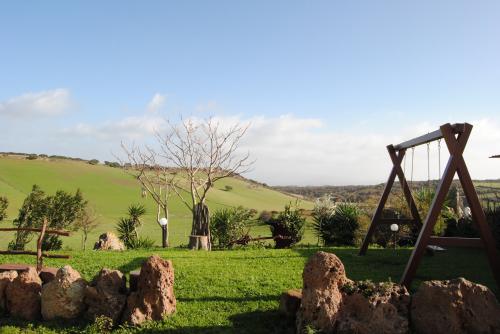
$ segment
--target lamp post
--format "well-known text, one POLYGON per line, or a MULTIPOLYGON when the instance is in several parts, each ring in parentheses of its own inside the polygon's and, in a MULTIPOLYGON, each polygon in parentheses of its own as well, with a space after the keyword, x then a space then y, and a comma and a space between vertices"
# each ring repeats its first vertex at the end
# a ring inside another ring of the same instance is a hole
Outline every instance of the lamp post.
POLYGON ((168 219, 163 217, 159 221, 159 223, 162 229, 162 247, 165 248, 167 247, 167 231, 168 219))
POLYGON ((394 249, 396 249, 396 235, 399 229, 399 226, 396 224, 392 224, 391 223, 390 228, 393 233, 394 237, 394 249))

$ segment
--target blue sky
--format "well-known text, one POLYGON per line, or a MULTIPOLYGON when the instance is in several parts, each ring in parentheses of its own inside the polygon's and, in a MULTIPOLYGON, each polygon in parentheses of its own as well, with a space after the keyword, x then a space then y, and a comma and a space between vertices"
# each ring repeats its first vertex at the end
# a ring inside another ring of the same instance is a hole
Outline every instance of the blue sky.
POLYGON ((482 138, 475 143, 474 170, 477 177, 500 177, 498 164, 491 160, 480 161, 484 156, 500 153, 498 131, 500 127, 500 1, 197 1, 3 1, 0 6, 0 150, 72 155, 87 158, 111 159, 111 151, 119 150, 120 139, 145 139, 156 121, 181 115, 212 115, 257 123, 256 134, 264 128, 279 134, 262 140, 269 152, 249 142, 245 145, 259 161, 250 176, 272 184, 336 184, 381 182, 386 178, 385 144, 436 129, 441 123, 466 121, 482 126, 482 138), (354 143, 367 151, 344 151, 341 145, 354 143), (364 153, 375 166, 370 171, 362 169, 364 153), (318 170, 313 175, 303 174, 304 167, 318 170), (268 159, 277 158, 275 170, 270 169, 268 159), (361 176, 352 176, 352 166, 358 166, 361 176), (279 137, 291 138, 289 145, 275 140, 279 137), (157 97, 153 116, 150 109, 153 97, 157 97), (131 134, 126 131, 138 127, 144 130, 131 134), (279 170, 290 166, 290 174, 279 170), (152 126, 133 126, 134 122, 152 126), (290 150, 281 156, 275 152, 290 150), (317 146, 329 146, 326 151, 317 146))

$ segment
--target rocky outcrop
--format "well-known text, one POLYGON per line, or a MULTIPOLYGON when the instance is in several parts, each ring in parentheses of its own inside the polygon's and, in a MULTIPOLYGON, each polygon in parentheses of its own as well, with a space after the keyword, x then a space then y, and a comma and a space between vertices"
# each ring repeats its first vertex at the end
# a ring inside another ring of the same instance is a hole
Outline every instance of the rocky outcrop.
POLYGON ((72 319, 78 317, 85 310, 84 297, 84 293, 87 282, 81 278, 80 274, 70 266, 66 265, 58 270, 55 279, 48 283, 43 285, 41 293, 41 312, 44 320, 50 320, 58 318, 65 319, 72 319))
POLYGON ((157 256, 151 256, 142 264, 140 273, 137 284, 137 291, 131 293, 127 300, 127 305, 123 317, 124 322, 134 325, 138 325, 147 320, 161 320, 167 315, 174 313, 176 309, 176 300, 173 289, 174 281, 174 271, 171 261, 164 260, 157 256))
POLYGON ((404 287, 391 283, 373 283, 369 281, 354 282, 347 278, 343 264, 336 255, 324 252, 318 252, 310 258, 305 267, 303 274, 303 285, 301 306, 297 315, 297 328, 300 333, 307 325, 326 333, 409 333, 408 313, 410 301, 410 295, 404 287))
POLYGON ((13 281, 8 284, 5 292, 6 296, 7 308, 11 316, 27 320, 36 320, 40 318, 41 299, 40 295, 41 291, 42 282, 37 273, 36 269, 33 267, 29 267, 28 270, 21 272, 13 281))
POLYGON ((380 283, 373 283, 369 281, 363 281, 344 284, 341 288, 342 294, 342 303, 338 317, 336 327, 337 333, 356 333, 360 334, 383 333, 390 333, 401 334, 409 332, 409 323, 408 319, 410 302, 410 296, 405 287, 390 282, 380 283))
POLYGON ((99 316, 105 316, 113 320, 115 324, 119 321, 127 299, 126 278, 119 270, 112 270, 104 268, 100 271, 91 284, 85 288, 85 302, 88 307, 86 313, 87 319, 94 320, 99 316))
POLYGON ((280 311, 284 314, 290 317, 295 317, 300 306, 302 297, 302 291, 299 289, 293 289, 282 293, 280 300, 280 311))
POLYGON ((16 271, 7 271, 5 272, 0 272, 0 314, 6 311, 6 296, 5 294, 7 286, 11 282, 15 279, 18 275, 16 271))
POLYGON ((124 244, 123 243, 114 233, 110 232, 105 232, 107 233, 102 234, 99 236, 99 240, 95 243, 94 248, 94 250, 119 250, 121 251, 126 249, 124 244))
POLYGON ((324 252, 318 252, 311 257, 306 264, 303 273, 303 284, 301 305, 297 317, 297 327, 300 331, 307 324, 326 332, 331 332, 335 328, 342 300, 340 288, 343 284, 348 282, 343 264, 337 256, 333 254, 324 252))
POLYGON ((500 333, 500 306, 493 293, 486 287, 469 281, 463 278, 441 281, 431 281, 423 282, 413 297, 411 305, 411 317, 415 332, 423 334, 430 333, 500 333))

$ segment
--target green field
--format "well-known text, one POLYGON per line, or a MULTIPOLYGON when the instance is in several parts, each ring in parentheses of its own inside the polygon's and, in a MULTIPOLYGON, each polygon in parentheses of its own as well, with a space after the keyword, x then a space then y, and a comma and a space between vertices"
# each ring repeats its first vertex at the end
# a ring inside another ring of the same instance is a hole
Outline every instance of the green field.
MULTIPOLYGON (((8 219, 1 225, 8 226, 17 215, 18 211, 24 199, 34 184, 41 186, 43 190, 50 194, 60 189, 70 192, 75 192, 77 188, 81 189, 84 196, 96 210, 102 223, 92 234, 89 238, 90 247, 97 239, 98 235, 104 232, 114 230, 114 225, 118 219, 126 214, 127 208, 131 203, 141 203, 145 205, 148 212, 144 220, 145 224, 141 230, 141 236, 147 236, 160 243, 161 230, 156 223, 156 211, 154 203, 150 198, 141 198, 141 188, 136 180, 121 169, 108 167, 103 165, 91 165, 84 162, 67 160, 27 160, 18 156, 0 157, 0 196, 6 196, 9 200, 8 219)), ((257 184, 235 178, 230 178, 219 181, 209 194, 208 203, 211 210, 226 206, 242 206, 259 211, 264 210, 282 210, 285 204, 296 201, 295 198, 257 184), (226 185, 230 185, 233 189, 229 191, 224 190, 226 185)), ((190 213, 182 203, 174 196, 171 203, 169 224, 170 232, 170 245, 175 246, 186 244, 190 230, 190 213)), ((68 238, 64 238, 63 247, 76 250, 80 248, 80 234, 75 234, 68 238)), ((252 230, 253 235, 270 235, 268 226, 255 226, 252 230)), ((0 236, 0 248, 5 248, 13 234, 3 232, 0 236)), ((314 237, 311 233, 307 233, 304 242, 314 242, 314 237)), ((305 208, 310 208, 312 203, 303 200, 300 205, 305 208)))
MULTIPOLYGON (((138 267, 145 258, 154 253, 172 261, 175 269, 175 283, 174 290, 178 301, 177 314, 160 322, 153 322, 136 329, 121 329, 117 332, 154 333, 293 333, 293 324, 278 312, 279 295, 284 289, 301 288, 303 266, 309 256, 320 250, 332 252, 338 255, 344 263, 348 277, 355 280, 398 281, 410 254, 410 249, 370 249, 365 257, 358 256, 355 248, 297 248, 288 250, 256 249, 205 252, 176 249, 115 252, 89 251, 85 252, 71 252, 72 258, 68 260, 46 259, 46 265, 59 267, 68 262, 87 279, 91 279, 102 267, 115 268, 127 273, 138 267)), ((424 258, 418 272, 414 287, 422 280, 455 278, 461 276, 486 285, 498 292, 487 264, 486 257, 480 250, 466 249, 450 249, 445 252, 424 258)), ((68 333, 91 332, 92 328, 89 323, 53 322, 27 324, 6 318, 0 318, 0 334, 27 333, 68 333)), ((34 257, 18 256, 0 256, 0 263, 19 262, 34 263, 34 257)))

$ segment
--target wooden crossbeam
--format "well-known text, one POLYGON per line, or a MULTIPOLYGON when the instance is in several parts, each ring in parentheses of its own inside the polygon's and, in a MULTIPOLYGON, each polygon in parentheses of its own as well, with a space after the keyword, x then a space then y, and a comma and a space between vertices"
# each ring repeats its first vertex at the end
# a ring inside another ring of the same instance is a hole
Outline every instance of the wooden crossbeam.
MULTIPOLYGON (((5 255, 33 255, 38 256, 38 252, 32 251, 31 251, 9 250, 7 251, 0 251, 0 254, 5 255)), ((69 255, 51 254, 43 252, 42 251, 41 256, 45 258, 52 258, 69 259, 70 257, 69 255)))
MULTIPOLYGON (((420 136, 404 142, 394 146, 395 149, 398 150, 406 149, 414 147, 434 141, 438 140, 443 138, 443 134, 440 128, 437 130, 432 132, 425 135, 420 136)), ((465 131, 466 123, 457 123, 450 126, 454 134, 458 134, 465 131)))
MULTIPOLYGON (((7 231, 23 231, 36 232, 40 232, 43 230, 40 228, 27 228, 22 227, 18 228, 0 228, 0 232, 7 231)), ((63 236, 70 236, 70 232, 69 231, 57 230, 45 230, 45 234, 53 234, 63 236)))
POLYGON ((438 237, 430 236, 428 244, 431 245, 446 247, 462 247, 479 248, 483 248, 483 241, 479 238, 473 238, 451 237, 438 237))
POLYGON ((400 165, 407 148, 412 147, 440 139, 444 139, 450 154, 444 173, 438 185, 437 190, 424 222, 421 226, 418 238, 402 277, 401 283, 409 288, 414 277, 419 264, 425 252, 427 245, 432 245, 450 247, 481 247, 485 249, 493 274, 498 285, 500 288, 500 262, 494 240, 465 162, 462 155, 472 130, 472 125, 465 123, 452 125, 448 123, 441 126, 439 130, 394 146, 389 145, 388 149, 393 165, 389 178, 374 215, 369 229, 360 250, 360 255, 364 255, 376 227, 381 224, 386 224, 392 220, 381 219, 381 213, 385 205, 396 175, 400 178, 404 193, 411 210, 414 219, 418 224, 420 220, 409 188, 405 189, 406 180, 400 165), (452 183, 455 173, 457 174, 472 214, 472 220, 477 226, 481 238, 456 238, 431 236, 434 227, 439 217, 447 194, 452 183))

